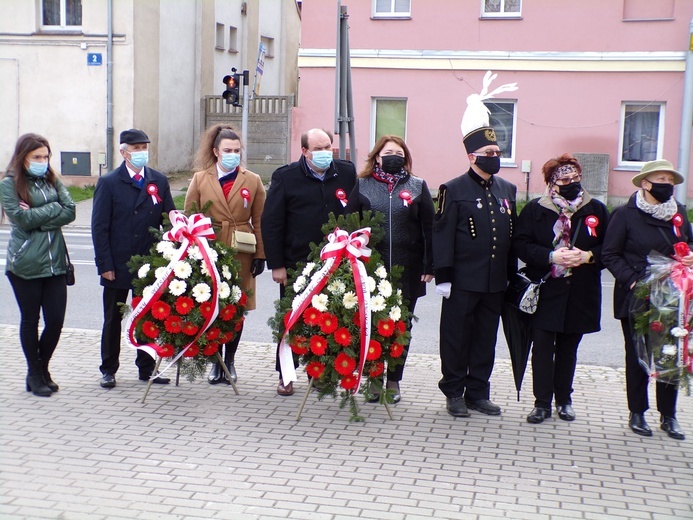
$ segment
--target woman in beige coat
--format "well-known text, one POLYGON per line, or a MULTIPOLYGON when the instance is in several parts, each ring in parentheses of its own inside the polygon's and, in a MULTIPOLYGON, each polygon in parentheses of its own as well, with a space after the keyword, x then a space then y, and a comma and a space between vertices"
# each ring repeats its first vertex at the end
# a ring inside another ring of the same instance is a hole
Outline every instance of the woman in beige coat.
MULTIPOLYGON (((255 277, 264 270, 265 258, 261 232, 261 217, 266 197, 263 183, 258 175, 240 166, 242 147, 240 138, 231 126, 220 124, 208 128, 202 138, 196 157, 196 168, 202 170, 195 173, 186 194, 185 205, 186 212, 195 206, 199 212, 207 203, 212 202, 206 213, 213 221, 216 239, 231 247, 234 230, 254 234, 257 242, 255 253, 236 253, 235 258, 241 262, 241 286, 244 291, 250 291, 246 309, 251 310, 256 308, 255 291, 255 277)), ((235 383, 237 377, 234 360, 242 332, 242 327, 237 336, 229 343, 225 345, 224 362, 235 383)), ((209 384, 225 383, 230 384, 221 366, 215 363, 208 377, 209 384)))

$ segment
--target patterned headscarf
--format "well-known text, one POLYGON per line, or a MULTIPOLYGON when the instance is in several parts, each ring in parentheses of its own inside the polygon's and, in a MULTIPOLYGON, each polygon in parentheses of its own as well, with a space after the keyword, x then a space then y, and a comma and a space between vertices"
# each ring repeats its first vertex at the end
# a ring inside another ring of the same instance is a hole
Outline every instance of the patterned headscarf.
MULTIPOLYGON (((559 190, 555 182, 565 176, 580 172, 573 164, 563 164, 557 168, 552 174, 549 189, 549 194, 554 204, 559 211, 559 217, 553 226, 554 236, 553 246, 555 250, 564 247, 570 247, 571 239, 571 217, 581 205, 583 199, 582 190, 575 200, 569 201, 559 194, 559 190)), ((552 278, 571 276, 571 269, 559 265, 553 264, 551 267, 551 274, 552 278)))

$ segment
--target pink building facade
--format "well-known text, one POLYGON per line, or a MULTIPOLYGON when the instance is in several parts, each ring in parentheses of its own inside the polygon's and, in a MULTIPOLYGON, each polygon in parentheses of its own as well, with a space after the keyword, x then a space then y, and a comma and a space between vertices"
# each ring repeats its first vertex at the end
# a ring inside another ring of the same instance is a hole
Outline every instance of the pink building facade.
MULTIPOLYGON (((487 69, 499 74, 491 88, 516 81, 519 88, 487 103, 505 155, 500 175, 518 186, 518 197, 535 196, 546 188, 540 170, 545 161, 564 152, 591 154, 602 157, 604 189, 613 205, 620 202, 635 190, 629 180, 645 161, 664 158, 677 165, 680 141, 684 82, 693 0, 524 0, 341 0, 348 11, 356 143, 356 164, 359 169, 378 136, 388 132, 403 136, 413 152, 413 173, 426 179, 432 190, 469 168, 459 127, 469 94, 478 93, 487 69)), ((302 3, 302 34, 299 61, 299 93, 292 123, 292 153, 295 160, 300 152, 300 133, 314 126, 334 130, 337 1, 311 0, 302 3)), ((335 138, 335 148, 349 145, 348 136, 335 138)), ((693 183, 689 183, 688 198, 693 196, 693 183)))

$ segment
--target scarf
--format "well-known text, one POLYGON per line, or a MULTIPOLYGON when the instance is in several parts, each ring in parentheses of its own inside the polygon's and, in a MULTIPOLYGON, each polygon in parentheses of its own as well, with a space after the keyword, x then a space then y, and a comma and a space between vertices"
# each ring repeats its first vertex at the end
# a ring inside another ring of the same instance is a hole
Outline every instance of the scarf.
MULTIPOLYGON (((552 201, 559 211, 559 216, 553 227, 554 235, 554 240, 552 244, 554 247, 554 251, 563 247, 570 247, 571 237, 571 217, 580 206, 583 200, 582 191, 574 201, 569 201, 560 195, 555 185, 549 189, 549 195, 552 201)), ((571 275, 571 269, 557 264, 552 264, 551 269, 551 278, 567 277, 571 275)))
POLYGON ((388 192, 391 193, 398 182, 405 178, 408 174, 403 168, 399 173, 391 174, 384 172, 380 166, 376 163, 373 175, 375 179, 388 185, 388 192))
POLYGON ((636 195, 636 204, 637 208, 656 219, 664 221, 669 221, 677 212, 677 205, 676 200, 672 197, 667 201, 663 203, 651 204, 645 200, 642 190, 639 190, 636 195))

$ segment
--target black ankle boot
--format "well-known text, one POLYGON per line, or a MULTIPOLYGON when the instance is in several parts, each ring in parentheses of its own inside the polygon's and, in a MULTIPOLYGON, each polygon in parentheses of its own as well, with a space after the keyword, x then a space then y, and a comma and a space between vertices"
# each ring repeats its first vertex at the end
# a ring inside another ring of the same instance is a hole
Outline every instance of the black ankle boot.
POLYGON ((26 390, 31 391, 34 395, 39 396, 50 396, 52 393, 51 389, 47 386, 43 379, 43 376, 39 374, 40 375, 27 375, 26 382, 26 390))
MULTIPOLYGON (((224 361, 225 361, 225 365, 234 383, 237 381, 237 375, 234 363, 235 353, 230 352, 231 350, 227 345, 226 349, 224 361)), ((223 382, 230 385, 231 384, 226 375, 227 374, 222 372, 223 382)))
POLYGON ((46 386, 53 392, 58 392, 59 388, 58 384, 53 381, 50 373, 46 365, 43 370, 43 378, 46 386))
POLYGON ((212 366, 211 370, 209 374, 208 379, 209 384, 218 384, 222 382, 223 378, 223 371, 219 363, 215 362, 212 366))

